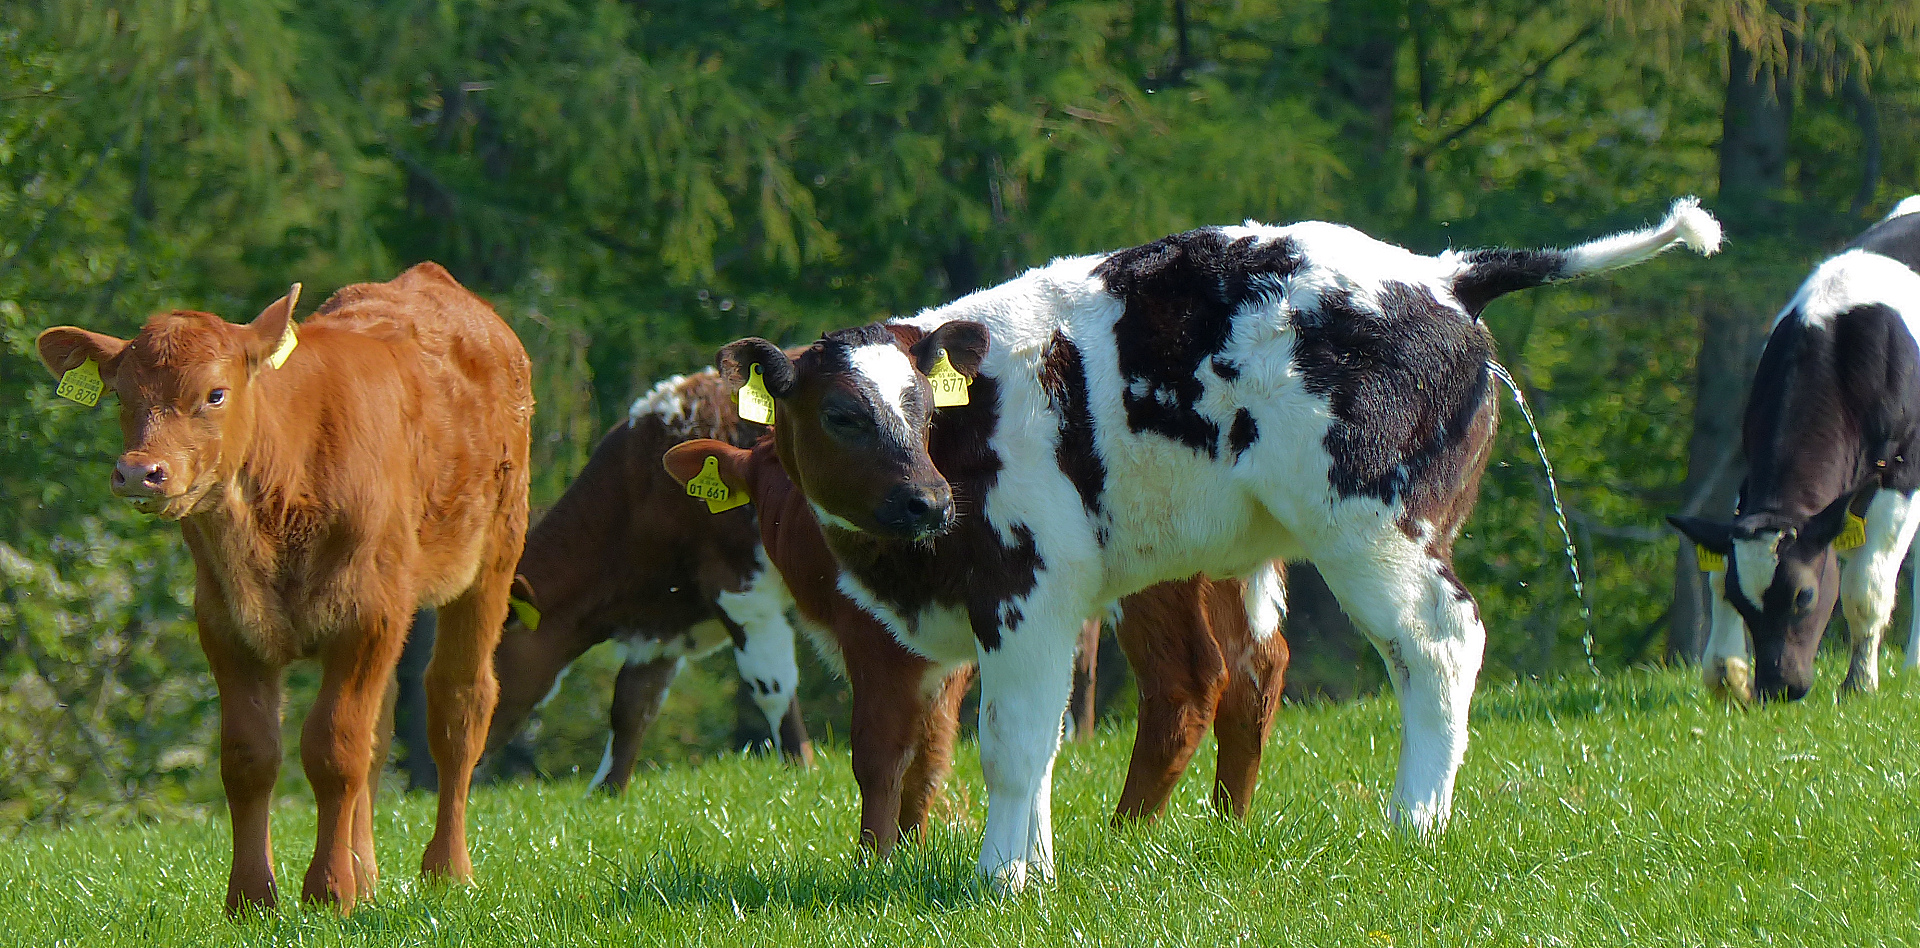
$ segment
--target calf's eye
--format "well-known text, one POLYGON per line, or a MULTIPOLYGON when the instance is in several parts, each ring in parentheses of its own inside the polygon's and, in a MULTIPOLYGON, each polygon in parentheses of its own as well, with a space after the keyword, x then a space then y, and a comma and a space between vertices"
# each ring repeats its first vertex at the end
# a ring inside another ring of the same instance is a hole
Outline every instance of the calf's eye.
POLYGON ((224 388, 216 388, 210 391, 206 399, 206 404, 210 407, 216 407, 222 405, 225 401, 227 396, 228 390, 224 388))

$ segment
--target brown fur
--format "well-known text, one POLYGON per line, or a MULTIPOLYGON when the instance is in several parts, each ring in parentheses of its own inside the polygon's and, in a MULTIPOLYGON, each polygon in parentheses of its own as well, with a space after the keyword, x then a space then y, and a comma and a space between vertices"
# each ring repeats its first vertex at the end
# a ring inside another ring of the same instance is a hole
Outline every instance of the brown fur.
POLYGON ((343 913, 371 893, 376 877, 371 831, 376 721, 414 610, 423 604, 441 609, 439 640, 426 675, 432 748, 442 779, 435 833, 423 860, 423 874, 465 879, 473 874, 464 833, 467 788, 496 692, 490 662, 526 524, 531 393, 529 362, 516 337, 494 311, 434 263, 421 263, 388 283, 347 286, 298 328, 298 346, 281 369, 266 365, 292 313, 292 298, 279 301, 246 327, 204 313, 154 316, 131 344, 62 326, 41 335, 41 356, 55 376, 91 357, 119 399, 127 450, 116 469, 116 491, 180 524, 195 561, 198 631, 221 696, 221 766, 234 828, 234 855, 226 906, 273 905, 276 897, 268 832, 270 794, 280 761, 280 682, 284 666, 298 658, 318 658, 323 682, 302 733, 301 754, 319 806, 318 839, 302 890, 305 900, 336 903, 343 913))
MULTIPOLYGON (((488 736, 488 749, 498 748, 520 732, 534 707, 550 692, 559 673, 591 647, 614 637, 668 640, 705 621, 727 621, 715 598, 722 592, 739 592, 757 567, 758 534, 752 508, 744 507, 714 515, 662 471, 661 457, 670 446, 692 437, 717 438, 736 445, 750 445, 767 429, 740 419, 714 372, 686 376, 674 389, 683 410, 671 419, 647 411, 610 429, 567 491, 530 531, 517 571, 517 593, 541 610, 538 630, 528 630, 517 617, 510 617, 495 654, 501 693, 488 736)), ((676 663, 668 658, 649 674, 625 669, 616 681, 612 712, 613 760, 602 789, 617 794, 630 782, 644 730, 657 713, 676 663)), ((796 704, 783 722, 783 752, 804 764, 812 756, 796 704)))

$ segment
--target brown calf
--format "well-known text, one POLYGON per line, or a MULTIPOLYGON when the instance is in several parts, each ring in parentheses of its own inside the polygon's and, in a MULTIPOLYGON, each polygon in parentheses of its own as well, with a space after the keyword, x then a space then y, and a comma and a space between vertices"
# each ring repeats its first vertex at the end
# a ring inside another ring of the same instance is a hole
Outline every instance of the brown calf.
MULTIPOLYGON (((807 501, 782 469, 773 439, 765 438, 749 451, 714 439, 692 441, 667 451, 665 466, 682 484, 699 475, 710 456, 727 488, 754 498, 767 555, 783 574, 805 628, 827 655, 838 655, 853 691, 852 756, 862 799, 861 842, 884 856, 904 831, 914 833, 924 823, 929 803, 949 770, 959 703, 972 674, 972 666, 937 663, 906 648, 878 620, 839 590, 839 569, 807 501)), ((1252 633, 1239 581, 1218 583, 1197 579, 1157 585, 1122 601, 1117 633, 1140 682, 1141 716, 1133 760, 1115 819, 1149 817, 1161 812, 1211 720, 1222 747, 1214 798, 1223 811, 1243 816, 1250 799, 1262 748, 1279 701, 1288 653, 1277 629, 1263 641, 1252 633)))
POLYGON ((489 751, 513 739, 568 666, 591 647, 614 638, 626 657, 614 686, 609 745, 593 785, 610 793, 622 792, 631 777, 645 730, 658 713, 667 689, 684 662, 731 643, 750 695, 766 717, 778 748, 791 759, 810 764, 811 750, 793 693, 798 679, 785 589, 762 555, 751 508, 741 507, 713 516, 660 468, 664 451, 687 438, 710 437, 750 445, 766 427, 741 420, 713 371, 665 380, 633 404, 628 419, 608 432, 572 484, 531 530, 517 569, 516 592, 538 610, 537 628, 529 628, 524 615, 510 617, 495 654, 500 693, 488 738, 489 751))
POLYGON ((91 360, 118 398, 126 449, 113 471, 113 490, 146 511, 180 523, 196 565, 195 618, 221 698, 221 770, 232 818, 234 850, 226 904, 229 912, 277 901, 268 828, 270 797, 281 759, 280 722, 282 669, 297 658, 317 658, 323 682, 302 731, 301 756, 319 808, 316 848, 301 891, 305 900, 336 903, 343 913, 372 892, 377 877, 372 836, 376 719, 416 606, 440 607, 440 634, 426 677, 432 750, 442 778, 436 828, 422 861, 423 875, 465 880, 473 874, 464 832, 467 789, 496 693, 491 661, 526 523, 531 385, 528 358, 513 333, 488 305, 435 264, 423 262, 388 283, 344 287, 299 327, 295 349, 287 354, 298 287, 243 327, 196 311, 153 316, 131 342, 71 327, 50 328, 38 340, 40 356, 56 377, 91 360))

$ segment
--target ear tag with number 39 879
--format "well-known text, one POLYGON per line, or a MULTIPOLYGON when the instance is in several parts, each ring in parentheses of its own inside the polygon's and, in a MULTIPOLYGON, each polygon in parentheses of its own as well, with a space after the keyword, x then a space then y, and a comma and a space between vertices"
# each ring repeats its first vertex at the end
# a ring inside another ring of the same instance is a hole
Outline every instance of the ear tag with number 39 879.
POLYGON ((57 395, 89 407, 96 406, 104 388, 96 363, 89 358, 79 366, 66 372, 61 376, 56 391, 57 395))
POLYGON ((937 362, 927 374, 933 393, 933 403, 936 408, 969 405, 969 379, 952 366, 944 348, 937 362))
POLYGON ((705 501, 711 513, 717 514, 749 503, 750 499, 746 493, 731 490, 720 478, 717 466, 717 457, 710 455, 704 460, 701 472, 686 483, 686 491, 688 495, 705 501))

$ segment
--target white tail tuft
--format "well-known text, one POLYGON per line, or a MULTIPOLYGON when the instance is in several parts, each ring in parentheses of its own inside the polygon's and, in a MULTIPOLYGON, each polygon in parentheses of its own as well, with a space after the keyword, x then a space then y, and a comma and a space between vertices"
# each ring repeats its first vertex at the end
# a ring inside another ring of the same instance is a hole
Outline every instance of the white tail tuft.
POLYGON ((1719 249, 1722 233, 1720 224, 1711 214, 1700 206, 1697 197, 1688 196, 1676 200, 1660 225, 1589 241, 1566 251, 1566 263, 1558 278, 1564 278, 1609 270, 1642 262, 1680 243, 1704 255, 1710 255, 1719 249))
POLYGON ((1722 227, 1716 218, 1700 206, 1698 197, 1686 196, 1674 201, 1662 230, 1670 227, 1675 230, 1680 240, 1690 249, 1705 256, 1710 256, 1720 248, 1722 241, 1722 227))

